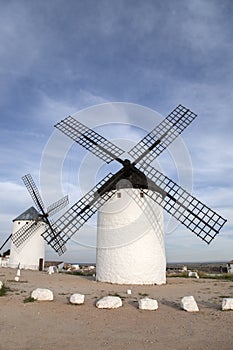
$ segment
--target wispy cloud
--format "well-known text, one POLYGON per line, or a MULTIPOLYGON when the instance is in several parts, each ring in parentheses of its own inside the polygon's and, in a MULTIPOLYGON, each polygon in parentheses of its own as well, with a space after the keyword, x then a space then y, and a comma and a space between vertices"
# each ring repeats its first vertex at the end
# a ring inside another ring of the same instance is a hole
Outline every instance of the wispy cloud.
MULTIPOLYGON (((1 117, 0 124, 1 172, 0 176, 1 198, 1 223, 5 235, 11 230, 11 219, 32 205, 19 177, 30 171, 38 184, 46 177, 48 168, 50 181, 60 181, 59 190, 53 190, 49 184, 41 189, 46 201, 55 200, 60 193, 69 192, 72 200, 78 199, 82 188, 86 190, 109 168, 91 160, 91 165, 102 168, 87 181, 90 172, 89 159, 84 162, 85 152, 60 136, 55 148, 48 147, 54 138, 53 124, 69 115, 73 115, 82 122, 124 148, 128 149, 159 122, 160 116, 153 117, 148 108, 155 109, 165 116, 181 102, 200 116, 195 121, 182 135, 190 162, 178 157, 179 145, 175 144, 157 160, 165 174, 189 186, 191 172, 194 195, 225 214, 229 219, 223 235, 206 250, 189 235, 183 237, 183 229, 178 228, 177 234, 168 238, 168 257, 184 260, 190 253, 193 260, 198 256, 211 260, 222 257, 230 258, 229 244, 232 227, 231 217, 233 188, 231 179, 233 146, 232 141, 233 120, 232 116, 233 104, 233 69, 232 18, 233 6, 230 1, 220 2, 216 0, 163 2, 148 1, 144 2, 107 1, 89 2, 54 0, 45 2, 23 1, 1 2, 0 25, 0 99, 1 117), (113 104, 109 106, 109 113, 103 116, 101 106, 93 116, 91 105, 104 104, 112 101, 132 103, 127 110, 113 104), (134 104, 148 106, 142 116, 134 104), (56 172, 62 163, 62 176, 56 172), (177 174, 177 165, 182 170, 182 174, 177 174), (50 157, 45 157, 45 152, 51 152, 50 157), (43 177, 41 168, 45 165, 43 177), (192 245, 192 251, 185 249, 192 245), (80 166, 82 175, 78 176, 80 166), (171 247, 175 253, 170 254, 171 247), (60 157, 65 157, 64 163, 60 157)), ((70 243, 70 255, 74 260, 76 248, 70 243)), ((85 258, 85 249, 80 247, 80 254, 85 258)), ((86 249, 86 256, 93 257, 93 253, 86 249)))

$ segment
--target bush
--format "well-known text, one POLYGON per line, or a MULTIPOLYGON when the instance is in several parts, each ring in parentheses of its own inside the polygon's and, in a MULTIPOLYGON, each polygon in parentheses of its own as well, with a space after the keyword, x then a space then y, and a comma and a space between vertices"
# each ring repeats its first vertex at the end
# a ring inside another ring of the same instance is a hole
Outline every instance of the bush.
POLYGON ((228 273, 216 274, 209 274, 202 271, 198 271, 198 274, 200 278, 209 279, 222 280, 233 281, 233 274, 228 273))
POLYGON ((26 298, 25 298, 23 302, 26 303, 28 303, 36 301, 37 300, 30 296, 26 298))
POLYGON ((9 290, 10 292, 10 288, 8 287, 4 284, 3 284, 1 289, 0 290, 0 297, 3 296, 5 296, 6 295, 9 290))

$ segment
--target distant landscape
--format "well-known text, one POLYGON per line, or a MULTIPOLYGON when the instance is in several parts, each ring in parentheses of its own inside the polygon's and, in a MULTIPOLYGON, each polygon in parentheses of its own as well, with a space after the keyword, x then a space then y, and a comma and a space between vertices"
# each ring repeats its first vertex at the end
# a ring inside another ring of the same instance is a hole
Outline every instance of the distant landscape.
POLYGON ((227 271, 226 263, 227 265, 228 261, 222 261, 220 262, 194 262, 174 263, 167 263, 167 271, 172 270, 180 270, 185 266, 186 266, 188 270, 197 271, 202 271, 208 273, 226 273, 227 271))
MULTIPOLYGON (((176 262, 172 263, 172 262, 167 263, 167 272, 172 271, 177 272, 181 270, 185 267, 187 267, 187 270, 197 271, 201 271, 207 273, 226 273, 227 269, 226 264, 227 266, 228 261, 218 261, 214 262, 176 262)), ((65 263, 65 265, 79 265, 80 267, 87 266, 96 266, 96 263, 86 263, 80 262, 78 263, 65 263)))

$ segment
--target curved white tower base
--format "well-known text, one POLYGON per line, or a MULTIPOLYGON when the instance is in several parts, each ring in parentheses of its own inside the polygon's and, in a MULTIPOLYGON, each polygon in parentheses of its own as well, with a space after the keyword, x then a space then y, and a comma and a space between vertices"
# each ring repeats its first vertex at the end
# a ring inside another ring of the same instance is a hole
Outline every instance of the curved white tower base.
POLYGON ((162 284, 166 283, 166 261, 164 243, 163 216, 161 207, 138 189, 121 189, 104 205, 98 215, 97 248, 96 275, 96 280, 104 282, 123 284, 162 284))
MULTIPOLYGON (((18 248, 11 240, 9 267, 16 268, 20 262, 20 268, 25 269, 39 270, 40 259, 44 259, 41 261, 44 262, 45 254, 45 244, 44 240, 40 235, 45 231, 46 225, 41 222, 37 230, 33 234, 33 235, 28 238, 18 248)), ((33 220, 30 219, 30 217, 26 220, 24 216, 23 216, 27 211, 13 221, 13 227, 12 236, 21 228, 25 225, 31 224, 33 220), (23 217, 23 219, 20 218, 23 217)), ((27 213, 26 217, 29 215, 27 213)))

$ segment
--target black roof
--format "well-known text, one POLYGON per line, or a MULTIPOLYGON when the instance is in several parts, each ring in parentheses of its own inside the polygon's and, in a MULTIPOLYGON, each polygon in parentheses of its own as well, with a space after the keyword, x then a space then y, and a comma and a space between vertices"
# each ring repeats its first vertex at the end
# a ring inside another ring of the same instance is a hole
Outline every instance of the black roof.
POLYGON ((13 222, 15 221, 19 221, 23 220, 28 221, 32 220, 33 221, 37 221, 39 218, 39 212, 33 207, 31 207, 24 212, 14 219, 13 218, 13 222))

